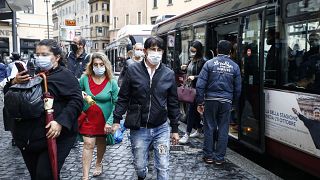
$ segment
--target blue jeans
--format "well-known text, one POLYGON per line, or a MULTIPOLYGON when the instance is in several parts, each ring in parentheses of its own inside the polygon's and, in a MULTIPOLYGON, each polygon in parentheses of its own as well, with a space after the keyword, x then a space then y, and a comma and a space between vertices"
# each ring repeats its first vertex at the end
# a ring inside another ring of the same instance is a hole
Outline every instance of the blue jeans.
POLYGON ((230 117, 230 111, 233 106, 229 103, 222 103, 218 101, 205 101, 204 120, 204 147, 203 149, 204 153, 204 157, 208 158, 212 158, 216 160, 224 160, 225 155, 228 141, 229 121, 230 117))
POLYGON ((147 174, 148 168, 147 169, 148 162, 148 158, 149 148, 152 144, 154 148, 154 158, 155 162, 154 164, 157 171, 157 180, 169 180, 169 159, 170 137, 170 129, 167 122, 162 125, 156 128, 145 128, 141 127, 140 130, 130 130, 130 137, 132 149, 134 165, 135 169, 137 173, 138 177, 145 178, 147 174))

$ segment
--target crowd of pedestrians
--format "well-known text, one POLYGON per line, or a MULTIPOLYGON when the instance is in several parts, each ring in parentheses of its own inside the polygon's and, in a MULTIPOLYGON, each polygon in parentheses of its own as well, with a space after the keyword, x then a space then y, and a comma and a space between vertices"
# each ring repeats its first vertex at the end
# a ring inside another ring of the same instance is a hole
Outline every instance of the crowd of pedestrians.
MULTIPOLYGON (((47 83, 46 87, 52 99, 51 105, 54 113, 51 123, 46 123, 48 101, 35 108, 42 112, 36 117, 15 118, 13 110, 4 108, 5 118, 9 121, 13 121, 8 130, 12 131, 13 137, 21 152, 32 179, 54 179, 49 156, 48 139, 56 139, 57 147, 58 174, 75 141, 80 140, 84 142, 82 155, 83 173, 83 179, 88 179, 94 149, 97 145, 97 156, 93 176, 99 176, 104 172, 102 162, 107 146, 114 144, 113 134, 120 128, 120 122, 125 116, 125 126, 130 129, 130 138, 134 165, 138 179, 145 179, 148 172, 149 151, 153 150, 155 167, 157 174, 157 179, 169 179, 169 156, 170 144, 174 145, 187 143, 190 137, 204 137, 203 159, 205 163, 223 164, 228 140, 228 126, 231 107, 236 106, 240 94, 241 80, 239 67, 230 57, 232 46, 230 42, 223 40, 218 43, 217 56, 207 62, 203 56, 203 45, 198 40, 192 43, 189 50, 190 59, 187 64, 180 67, 187 75, 185 81, 191 87, 196 89, 196 97, 189 107, 186 132, 180 140, 178 133, 179 121, 181 117, 177 91, 177 85, 174 72, 162 63, 165 46, 164 41, 158 37, 150 37, 142 44, 132 41, 132 56, 127 61, 121 76, 120 86, 113 76, 112 66, 106 55, 102 53, 95 53, 87 54, 84 49, 86 40, 78 36, 73 39, 70 52, 64 53, 58 42, 49 39, 43 40, 37 45, 34 61, 36 74, 42 72, 47 76, 47 83), (195 131, 191 134, 193 127, 195 131)), ((18 86, 33 83, 35 78, 28 72, 28 67, 24 66, 26 70, 20 71, 15 70, 15 74, 2 81, 5 94, 18 86)))

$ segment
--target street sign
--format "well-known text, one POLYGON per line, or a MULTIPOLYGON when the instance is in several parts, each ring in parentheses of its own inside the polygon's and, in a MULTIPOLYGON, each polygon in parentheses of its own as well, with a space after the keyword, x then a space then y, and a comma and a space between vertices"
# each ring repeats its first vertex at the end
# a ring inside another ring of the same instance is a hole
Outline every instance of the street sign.
POLYGON ((76 26, 76 20, 72 20, 66 19, 65 21, 65 25, 68 26, 76 26))
POLYGON ((68 41, 72 41, 76 34, 76 30, 80 30, 81 29, 77 26, 62 26, 60 29, 60 40, 68 41))
POLYGON ((77 36, 81 36, 81 32, 75 32, 76 37, 77 36))

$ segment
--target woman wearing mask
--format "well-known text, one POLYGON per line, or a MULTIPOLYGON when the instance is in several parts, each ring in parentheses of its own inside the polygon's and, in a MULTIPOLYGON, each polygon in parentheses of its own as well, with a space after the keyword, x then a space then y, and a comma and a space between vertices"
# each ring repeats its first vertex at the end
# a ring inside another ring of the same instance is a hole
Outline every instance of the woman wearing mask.
POLYGON ((103 170, 102 161, 106 148, 106 144, 114 144, 114 140, 111 133, 111 129, 113 122, 113 117, 112 115, 115 101, 117 100, 118 92, 118 88, 116 80, 112 79, 112 73, 111 64, 106 55, 99 53, 93 53, 88 64, 84 75, 80 79, 80 86, 85 95, 83 96, 91 96, 94 102, 91 106, 86 100, 83 110, 87 115, 87 119, 83 122, 79 124, 80 128, 79 129, 80 133, 83 137, 84 143, 83 155, 82 159, 83 163, 83 179, 88 179, 89 175, 90 166, 95 145, 97 145, 97 159, 93 176, 97 176, 101 175, 103 170))
MULTIPOLYGON (((187 83, 189 83, 192 88, 196 87, 197 78, 205 62, 202 52, 203 48, 202 44, 198 41, 194 41, 191 46, 189 50, 190 56, 191 59, 189 60, 187 65, 182 65, 180 69, 187 70, 187 83)), ((196 102, 189 104, 189 109, 187 118, 187 127, 185 135, 179 140, 179 143, 184 144, 188 142, 189 138, 198 137, 201 135, 201 119, 200 115, 197 111, 197 106, 196 102), (190 135, 191 132, 193 127, 195 127, 196 131, 190 135)))
MULTIPOLYGON (((77 122, 77 118, 81 111, 83 104, 81 92, 78 81, 70 71, 60 65, 62 58, 62 50, 56 40, 46 39, 39 42, 36 49, 36 56, 35 63, 38 69, 43 72, 46 72, 48 84, 48 90, 54 98, 53 106, 54 112, 54 120, 47 125, 45 123, 45 113, 42 106, 43 112, 40 118, 33 119, 20 119, 15 121, 13 135, 17 146, 20 150, 30 174, 32 180, 45 179, 49 180, 53 179, 48 152, 47 139, 52 138, 56 138, 57 147, 58 173, 60 173, 61 168, 73 145, 76 139, 78 127, 77 122), (49 131, 46 133, 46 128, 49 131)), ((22 71, 9 81, 6 86, 28 82, 32 78, 24 71, 22 71)))

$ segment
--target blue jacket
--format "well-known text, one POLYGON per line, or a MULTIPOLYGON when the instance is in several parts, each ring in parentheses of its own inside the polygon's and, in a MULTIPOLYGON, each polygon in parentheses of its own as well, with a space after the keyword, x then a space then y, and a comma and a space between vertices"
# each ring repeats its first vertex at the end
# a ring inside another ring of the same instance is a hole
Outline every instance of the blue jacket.
POLYGON ((206 100, 216 100, 221 102, 225 102, 232 103, 233 101, 237 101, 240 95, 241 91, 241 78, 239 66, 232 60, 226 55, 219 55, 206 62, 201 71, 198 77, 198 80, 196 85, 197 95, 197 103, 202 104, 206 100))

